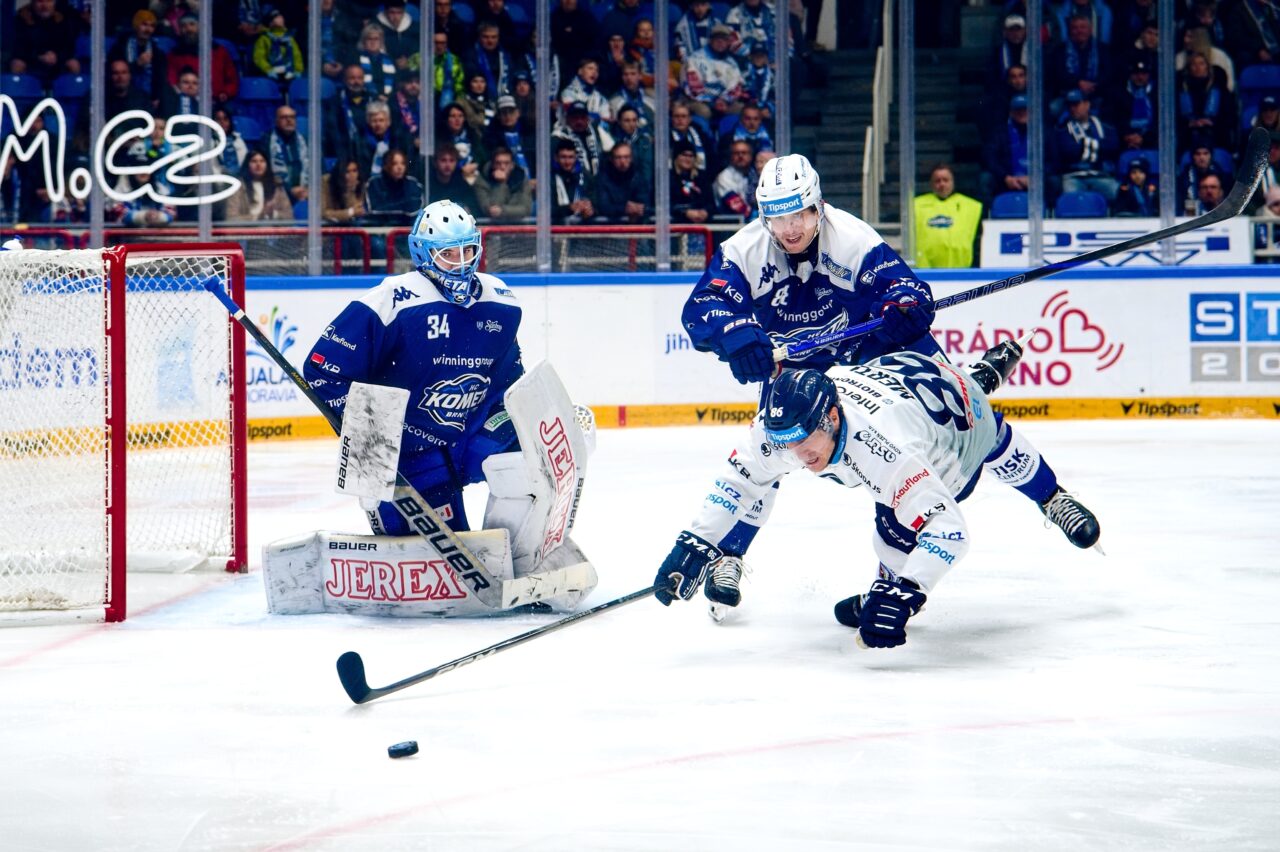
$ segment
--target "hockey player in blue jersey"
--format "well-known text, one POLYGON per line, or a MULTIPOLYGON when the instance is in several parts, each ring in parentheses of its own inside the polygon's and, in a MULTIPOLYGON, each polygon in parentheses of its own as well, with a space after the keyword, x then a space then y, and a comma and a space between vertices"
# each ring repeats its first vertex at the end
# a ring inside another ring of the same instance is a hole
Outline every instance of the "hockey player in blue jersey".
MULTIPOLYGON (((692 525, 680 534, 657 574, 654 593, 663 604, 692 597, 705 577, 707 596, 722 607, 738 606, 740 599, 741 556, 750 540, 742 531, 764 524, 773 493, 784 475, 802 468, 849 488, 865 487, 875 503, 874 551, 879 561, 878 575, 867 593, 840 601, 834 608, 837 621, 858 630, 865 647, 894 647, 905 642, 907 620, 916 614, 938 582, 967 552, 969 533, 959 505, 972 491, 984 467, 1002 456, 1001 444, 1013 428, 991 409, 986 394, 1007 377, 1021 352, 1011 340, 987 353, 971 374, 912 352, 890 354, 861 365, 835 366, 827 372, 788 369, 773 384, 749 435, 734 448, 692 525)), ((1038 458, 1033 460, 1038 486, 1062 495, 1050 515, 1078 547, 1096 545, 1101 532, 1095 517, 1062 491, 1052 470, 1038 458)))
MULTIPOLYGON (((408 240, 415 270, 387 278, 347 306, 323 333, 306 360, 303 377, 341 415, 352 381, 409 389, 399 470, 455 532, 469 529, 462 500, 462 487, 485 480, 481 465, 488 456, 519 450, 515 431, 503 407, 504 391, 524 373, 517 337, 522 312, 513 294, 499 278, 478 271, 482 250, 480 233, 471 214, 449 200, 428 204, 417 216, 408 240)), ((413 531, 389 503, 385 502, 368 515, 375 534, 406 535, 413 531)))
POLYGON ((782 366, 824 369, 835 363, 860 363, 879 355, 907 348, 930 356, 941 351, 929 331, 934 315, 932 292, 870 226, 848 213, 823 203, 818 173, 803 155, 791 154, 768 161, 760 176, 755 196, 761 217, 740 229, 719 248, 685 304, 682 320, 696 350, 711 351, 727 363, 739 383, 766 382, 775 372, 773 349, 880 316, 884 324, 873 334, 811 350, 782 366))
MULTIPOLYGON (((935 315, 931 290, 867 223, 823 202, 818 173, 803 155, 791 154, 769 161, 760 175, 756 196, 760 217, 742 228, 720 247, 685 304, 682 320, 696 349, 717 353, 740 383, 762 382, 762 405, 779 365, 773 360, 773 349, 879 317, 884 322, 875 332, 808 351, 780 365, 825 370, 836 364, 860 364, 886 354, 908 350, 943 362, 947 360, 929 330, 935 315)), ((1027 438, 1004 427, 997 435, 999 449, 985 465, 990 473, 1034 501, 1077 547, 1094 544, 1062 526, 1064 500, 1084 509, 1056 485, 1050 469, 1027 438)), ((728 554, 744 552, 756 528, 745 524, 729 541, 728 554)), ((707 596, 716 602, 716 584, 708 582, 707 596)), ((763 496, 767 509, 776 491, 763 496)))

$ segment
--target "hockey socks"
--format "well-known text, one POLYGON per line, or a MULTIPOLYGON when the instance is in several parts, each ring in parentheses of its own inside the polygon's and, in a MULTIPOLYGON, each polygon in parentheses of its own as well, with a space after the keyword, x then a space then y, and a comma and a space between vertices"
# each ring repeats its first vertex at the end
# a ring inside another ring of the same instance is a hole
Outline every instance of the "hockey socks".
POLYGON ((1037 503, 1041 511, 1049 521, 1059 528, 1073 545, 1084 549, 1096 545, 1100 537, 1100 527, 1096 518, 1087 508, 1058 485, 1056 474, 1031 443, 1004 421, 998 412, 999 425, 996 445, 983 464, 998 480, 1013 487, 1037 503))
POLYGON ((984 467, 998 480, 1013 487, 1038 504, 1043 504, 1053 496, 1058 489, 1056 474, 1040 454, 1033 444, 1009 425, 1000 414, 996 413, 999 424, 995 447, 985 460, 984 467))

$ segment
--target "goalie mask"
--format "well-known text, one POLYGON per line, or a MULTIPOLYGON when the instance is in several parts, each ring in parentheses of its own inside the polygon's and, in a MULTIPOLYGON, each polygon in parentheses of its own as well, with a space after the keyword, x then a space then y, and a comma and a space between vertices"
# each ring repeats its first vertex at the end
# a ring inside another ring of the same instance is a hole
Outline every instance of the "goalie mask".
POLYGON ((756 190, 756 199, 758 210, 775 246, 793 254, 805 251, 817 237, 825 217, 818 174, 806 157, 797 153, 771 159, 762 170, 756 190))
POLYGON ((482 255, 481 236, 474 218, 462 207, 448 200, 430 203, 418 214, 408 238, 409 250, 416 269, 433 282, 453 304, 467 307, 478 297, 479 286, 474 277, 482 255))

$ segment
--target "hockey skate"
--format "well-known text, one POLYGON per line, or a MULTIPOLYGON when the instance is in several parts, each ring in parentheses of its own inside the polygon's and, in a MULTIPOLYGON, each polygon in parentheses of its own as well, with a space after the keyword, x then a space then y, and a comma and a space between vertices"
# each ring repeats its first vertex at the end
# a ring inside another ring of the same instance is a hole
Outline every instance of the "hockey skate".
POLYGON ((980 360, 969 368, 970 375, 986 394, 990 395, 1002 385, 1012 373, 1024 353, 1024 342, 1030 338, 1029 334, 1021 340, 1005 340, 988 350, 981 356, 980 360))
POLYGON ((1060 528, 1072 544, 1081 549, 1097 546, 1100 536, 1100 527, 1094 514, 1059 486, 1052 496, 1039 506, 1048 521, 1060 528))
POLYGON ((744 566, 740 557, 729 555, 725 555, 714 561, 709 567, 708 575, 704 585, 704 593, 710 602, 709 616, 718 623, 723 622, 733 608, 737 607, 741 601, 741 593, 740 586, 744 571, 744 566))

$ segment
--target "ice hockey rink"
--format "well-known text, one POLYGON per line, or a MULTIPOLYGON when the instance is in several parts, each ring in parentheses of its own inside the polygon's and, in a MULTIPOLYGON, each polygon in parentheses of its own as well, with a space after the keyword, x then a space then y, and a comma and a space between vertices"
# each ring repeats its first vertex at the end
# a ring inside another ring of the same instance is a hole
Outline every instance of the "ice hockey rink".
MULTIPOLYGON (((973 546, 911 623, 906 647, 864 652, 830 614, 835 600, 866 589, 874 571, 869 497, 800 472, 786 479, 773 518, 751 549, 743 610, 729 624, 712 623, 701 600, 665 609, 649 598, 608 612, 367 705, 352 706, 335 677, 334 660, 347 649, 363 654, 371 685, 387 684, 555 619, 528 614, 473 620, 391 620, 334 615, 268 616, 257 554, 249 575, 132 576, 126 623, 0 628, 0 848, 7 850, 613 850, 1272 850, 1280 848, 1280 427, 1270 421, 1083 421, 1021 424, 1057 468, 1062 481, 1100 516, 1106 555, 1075 550, 1016 492, 986 480, 966 504, 973 546), (392 761, 386 747, 413 738, 418 755, 392 761)), ((603 430, 590 467, 575 536, 602 578, 587 607, 647 586, 676 534, 690 520, 740 427, 603 430)), ((331 493, 332 441, 253 445, 249 451, 252 552, 270 540, 318 528, 364 532, 358 507, 331 493)))

